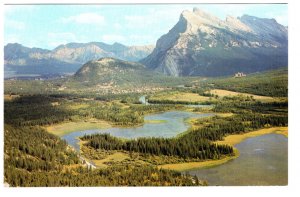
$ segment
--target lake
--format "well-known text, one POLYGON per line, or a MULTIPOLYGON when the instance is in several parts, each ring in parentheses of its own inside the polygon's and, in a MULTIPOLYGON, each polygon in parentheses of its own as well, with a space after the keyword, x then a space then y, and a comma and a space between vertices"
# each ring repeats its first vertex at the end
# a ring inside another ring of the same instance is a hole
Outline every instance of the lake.
POLYGON ((187 130, 191 125, 184 120, 191 118, 198 118, 212 116, 215 114, 209 113, 201 114, 197 113, 181 111, 170 111, 168 112, 164 112, 156 114, 148 115, 145 116, 144 120, 149 122, 137 127, 115 127, 104 129, 100 129, 80 131, 72 132, 61 137, 66 140, 68 144, 72 146, 77 150, 79 150, 78 141, 79 143, 78 137, 84 136, 86 134, 104 133, 108 133, 112 135, 112 136, 130 139, 141 137, 161 137, 168 138, 173 137, 187 130), (159 123, 151 123, 151 121, 159 121, 159 123))
MULTIPOLYGON (((265 135, 247 139, 235 146, 239 150, 240 154, 239 157, 224 164, 210 168, 186 171, 190 174, 198 176, 202 180, 207 180, 210 185, 232 186, 255 185, 287 185, 288 179, 288 139, 282 135, 276 134, 268 134, 265 135)), ((79 151, 78 138, 86 134, 104 133, 108 133, 116 137, 131 139, 141 137, 161 137, 168 138, 173 137, 187 130, 191 126, 185 121, 190 118, 198 118, 212 116, 215 114, 209 113, 203 114, 181 111, 169 111, 145 116, 146 123, 140 126, 134 127, 114 127, 105 129, 101 129, 78 131, 61 136, 66 141, 78 151, 79 151)))
POLYGON ((276 134, 269 134, 247 139, 235 146, 239 150, 240 154, 238 158, 221 165, 205 169, 193 170, 187 171, 189 174, 198 176, 201 180, 207 180, 209 185, 232 186, 268 185, 287 185, 288 181, 288 138, 282 135, 276 134))

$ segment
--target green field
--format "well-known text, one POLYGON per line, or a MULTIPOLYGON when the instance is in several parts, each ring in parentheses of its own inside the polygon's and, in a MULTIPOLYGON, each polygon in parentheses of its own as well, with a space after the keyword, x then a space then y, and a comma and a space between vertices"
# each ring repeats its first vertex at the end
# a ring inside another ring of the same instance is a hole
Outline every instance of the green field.
POLYGON ((215 95, 222 98, 225 97, 235 97, 237 96, 250 97, 258 101, 265 102, 274 102, 279 99, 274 98, 272 97, 266 96, 262 96, 253 94, 237 92, 225 90, 217 89, 213 89, 208 92, 215 95))
POLYGON ((62 136, 75 131, 85 130, 98 129, 110 128, 112 126, 108 122, 99 120, 86 120, 88 121, 69 122, 55 124, 48 126, 46 126, 46 129, 48 132, 58 136, 62 136))

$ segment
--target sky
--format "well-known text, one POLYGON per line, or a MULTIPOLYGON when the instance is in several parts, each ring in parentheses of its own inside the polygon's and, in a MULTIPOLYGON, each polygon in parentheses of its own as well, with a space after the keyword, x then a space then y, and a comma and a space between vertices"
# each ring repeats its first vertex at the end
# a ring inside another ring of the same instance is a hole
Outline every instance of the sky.
POLYGON ((127 45, 155 45, 156 42, 162 35, 167 33, 178 21, 180 14, 183 10, 192 10, 194 6, 199 8, 222 19, 229 15, 237 17, 246 14, 263 18, 273 18, 283 25, 288 26, 288 4, 174 4, 156 5, 152 4, 144 5, 137 5, 4 5, 4 44, 11 43, 19 43, 29 47, 35 47, 47 49, 53 49, 59 45, 74 42, 84 43, 93 41, 98 42, 104 42, 110 44, 117 42, 127 45))

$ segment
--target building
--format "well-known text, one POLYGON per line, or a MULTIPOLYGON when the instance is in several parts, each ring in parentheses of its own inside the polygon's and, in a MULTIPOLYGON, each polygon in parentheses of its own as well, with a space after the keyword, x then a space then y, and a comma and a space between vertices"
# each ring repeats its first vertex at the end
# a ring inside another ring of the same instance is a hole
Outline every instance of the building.
POLYGON ((242 72, 238 72, 237 74, 236 72, 234 77, 236 78, 245 77, 247 75, 242 72))

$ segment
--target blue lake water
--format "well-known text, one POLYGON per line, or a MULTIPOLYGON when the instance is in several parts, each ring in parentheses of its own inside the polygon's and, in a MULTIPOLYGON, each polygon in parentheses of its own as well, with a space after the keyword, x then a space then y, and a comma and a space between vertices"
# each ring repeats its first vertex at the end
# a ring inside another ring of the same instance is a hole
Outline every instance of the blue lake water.
POLYGON ((203 114, 181 111, 168 111, 170 112, 165 112, 157 114, 150 115, 146 115, 144 119, 146 120, 161 120, 164 122, 158 123, 146 123, 140 126, 136 127, 114 127, 105 129, 101 129, 78 131, 72 132, 61 137, 66 140, 68 144, 72 146, 77 150, 79 150, 78 141, 79 143, 78 137, 84 136, 86 134, 104 133, 108 133, 112 135, 112 136, 131 139, 141 137, 161 137, 168 138, 173 137, 187 130, 190 126, 185 120, 192 118, 198 118, 212 116, 214 115, 210 113, 203 114))
POLYGON ((288 181, 288 138, 282 135, 276 134, 269 134, 247 139, 235 146, 241 152, 239 157, 224 164, 210 168, 186 171, 190 174, 198 176, 200 179, 208 181, 209 185, 232 186, 266 185, 287 185, 288 181))

